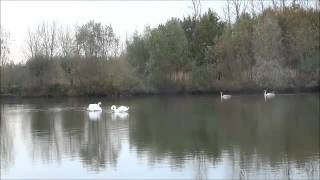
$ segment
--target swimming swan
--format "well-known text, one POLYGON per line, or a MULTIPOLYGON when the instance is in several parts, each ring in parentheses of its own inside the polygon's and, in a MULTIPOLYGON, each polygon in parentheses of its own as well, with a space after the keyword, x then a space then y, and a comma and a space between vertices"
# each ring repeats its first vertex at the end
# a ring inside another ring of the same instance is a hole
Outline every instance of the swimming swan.
POLYGON ((86 109, 89 111, 102 111, 102 110, 101 106, 100 108, 101 102, 96 103, 98 104, 89 104, 88 108, 86 109))
POLYGON ((114 105, 112 105, 111 108, 112 111, 116 113, 126 112, 130 109, 129 108, 128 106, 119 106, 118 108, 114 105))
POLYGON ((275 94, 273 93, 267 93, 266 89, 265 91, 264 89, 264 97, 267 98, 271 98, 275 96, 275 94))
POLYGON ((227 94, 223 95, 223 92, 219 92, 221 93, 221 99, 230 99, 231 97, 231 95, 225 95, 227 94))

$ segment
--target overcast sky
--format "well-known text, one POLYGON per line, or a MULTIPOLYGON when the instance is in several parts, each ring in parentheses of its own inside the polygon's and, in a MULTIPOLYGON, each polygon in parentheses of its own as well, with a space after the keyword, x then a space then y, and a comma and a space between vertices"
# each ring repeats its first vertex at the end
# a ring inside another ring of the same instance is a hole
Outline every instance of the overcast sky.
MULTIPOLYGON (((11 59, 16 62, 25 61, 25 57, 23 51, 25 47, 25 42, 28 29, 33 29, 39 24, 43 22, 50 22, 54 21, 59 25, 64 26, 68 26, 72 29, 77 24, 79 25, 87 22, 90 20, 94 20, 103 24, 111 24, 117 35, 124 39, 126 35, 130 36, 136 30, 140 33, 146 25, 154 27, 161 23, 165 23, 170 17, 177 17, 181 18, 192 13, 192 5, 191 0, 179 1, 94 1, 70 1, 66 2, 60 1, 1 1, 1 27, 10 33, 11 43, 10 49, 11 51, 11 59)), ((225 4, 225 1, 202 1, 202 10, 203 12, 209 8, 213 9, 219 16, 223 17, 222 10, 225 4)))

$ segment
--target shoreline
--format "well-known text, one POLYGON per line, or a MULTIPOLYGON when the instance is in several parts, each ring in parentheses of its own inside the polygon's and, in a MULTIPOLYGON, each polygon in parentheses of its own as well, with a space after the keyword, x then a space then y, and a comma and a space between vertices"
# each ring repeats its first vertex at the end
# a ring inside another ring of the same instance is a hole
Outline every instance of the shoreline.
MULTIPOLYGON (((104 94, 98 95, 100 94, 92 95, 78 95, 56 94, 48 94, 32 95, 28 94, 28 95, 6 94, 0 94, 0 98, 94 98, 98 97, 109 98, 118 98, 135 97, 139 97, 162 96, 172 96, 189 95, 193 96, 202 95, 211 95, 220 94, 220 90, 213 90, 209 91, 173 91, 151 92, 146 92, 124 93, 119 93, 110 95, 104 94)), ((272 89, 267 89, 267 91, 271 91, 276 93, 277 94, 287 94, 310 93, 320 93, 320 87, 312 87, 310 88, 287 88, 271 90, 272 89)), ((264 89, 262 88, 258 90, 256 89, 245 89, 231 90, 225 90, 222 92, 234 95, 253 95, 262 94, 264 89)))

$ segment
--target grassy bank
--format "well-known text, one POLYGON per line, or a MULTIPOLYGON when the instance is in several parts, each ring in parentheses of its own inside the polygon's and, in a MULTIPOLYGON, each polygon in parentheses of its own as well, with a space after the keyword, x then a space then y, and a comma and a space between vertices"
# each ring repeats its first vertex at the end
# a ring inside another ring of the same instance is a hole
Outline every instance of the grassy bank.
MULTIPOLYGON (((27 91, 19 92, 4 94, 0 94, 0 97, 141 97, 145 96, 164 95, 201 95, 220 94, 220 91, 226 92, 230 94, 236 94, 240 95, 249 94, 262 94, 264 89, 260 88, 254 89, 246 89, 243 88, 239 89, 226 89, 206 91, 177 91, 155 92, 134 92, 126 93, 126 92, 110 94, 68 94, 64 92, 60 91, 53 91, 49 93, 45 90, 39 91, 39 89, 36 89, 33 91, 27 91), (37 90, 38 94, 33 92, 37 90)), ((294 88, 272 89, 266 89, 269 91, 273 91, 278 94, 282 94, 305 93, 309 93, 320 92, 320 86, 316 87, 308 87, 294 88)))

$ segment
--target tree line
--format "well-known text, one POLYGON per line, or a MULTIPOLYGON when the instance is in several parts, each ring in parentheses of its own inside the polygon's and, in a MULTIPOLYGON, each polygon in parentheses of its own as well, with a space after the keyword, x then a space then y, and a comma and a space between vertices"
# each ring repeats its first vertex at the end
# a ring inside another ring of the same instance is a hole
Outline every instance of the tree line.
MULTIPOLYGON (((315 7, 311 7, 304 1, 294 1, 290 4, 273 1, 271 5, 264 7, 263 1, 251 1, 256 4, 238 0, 226 0, 225 18, 223 19, 210 9, 201 14, 201 4, 199 0, 193 2, 193 14, 183 18, 172 18, 154 28, 146 27, 142 33, 135 32, 126 42, 126 48, 120 49, 120 42, 111 25, 104 25, 94 21, 90 21, 71 30, 67 28, 58 29, 55 23, 50 24, 44 23, 28 33, 26 45, 27 62, 19 64, 7 63, 1 63, 1 94, 32 95, 125 95, 141 93, 196 92, 210 92, 222 90, 238 91, 245 90, 253 90, 257 91, 265 88, 277 90, 319 89, 319 61, 320 57, 319 32, 319 11, 317 2, 315 7)), ((5 36, 1 36, 1 62, 5 62, 5 56, 8 51, 5 36)))

